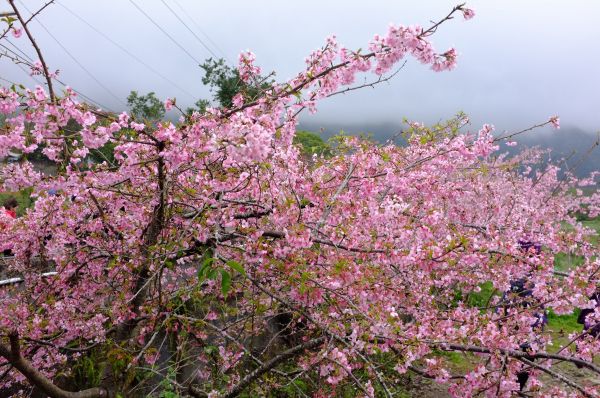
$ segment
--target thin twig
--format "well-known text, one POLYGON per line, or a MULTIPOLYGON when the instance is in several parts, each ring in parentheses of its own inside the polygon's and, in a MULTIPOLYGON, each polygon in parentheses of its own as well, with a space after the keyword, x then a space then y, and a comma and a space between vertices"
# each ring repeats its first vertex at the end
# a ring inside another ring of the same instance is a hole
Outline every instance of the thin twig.
POLYGON ((538 369, 544 372, 561 381, 571 387, 581 392, 584 396, 588 398, 592 398, 597 397, 588 392, 582 387, 571 380, 560 374, 555 372, 548 368, 538 364, 525 358, 519 358, 520 361, 530 366, 538 369))
POLYGON ((279 354, 256 369, 245 377, 222 397, 225 398, 229 398, 237 396, 242 390, 265 373, 282 362, 309 349, 315 348, 321 345, 326 339, 324 336, 322 336, 298 345, 279 354))
POLYGON ((29 29, 27 26, 28 21, 24 20, 15 4, 14 0, 8 0, 27 35, 35 50, 38 56, 43 68, 44 74, 48 88, 51 100, 54 103, 56 103, 56 97, 53 88, 52 83, 52 79, 48 71, 47 65, 45 61, 41 51, 29 29))

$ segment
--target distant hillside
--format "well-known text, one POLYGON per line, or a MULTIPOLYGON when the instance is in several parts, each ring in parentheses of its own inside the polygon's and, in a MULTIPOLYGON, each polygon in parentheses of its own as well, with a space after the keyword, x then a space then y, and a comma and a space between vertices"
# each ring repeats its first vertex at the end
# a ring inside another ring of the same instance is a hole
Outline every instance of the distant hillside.
POLYGON ((538 146, 551 149, 554 155, 553 160, 557 160, 571 156, 571 157, 566 163, 569 168, 577 166, 575 173, 579 176, 584 176, 595 170, 600 170, 600 147, 593 147, 599 136, 591 134, 575 127, 566 127, 559 130, 545 131, 539 134, 526 135, 518 141, 524 145, 531 146, 538 146))
MULTIPOLYGON (((571 156, 566 163, 568 168, 577 167, 574 171, 576 175, 582 177, 588 175, 591 171, 600 170, 600 147, 596 147, 588 154, 589 150, 597 140, 597 135, 575 127, 563 127, 559 130, 542 130, 526 133, 517 138, 518 146, 513 148, 503 147, 506 151, 513 152, 519 148, 537 146, 552 149, 552 161, 556 162, 563 158, 571 156)), ((378 124, 359 124, 342 126, 345 132, 352 135, 361 134, 370 134, 376 141, 383 142, 395 136, 402 128, 400 124, 386 123, 378 124)), ((340 132, 340 126, 332 124, 302 123, 299 129, 313 131, 321 134, 324 140, 340 132)), ((402 144, 402 140, 395 140, 397 144, 402 144)))

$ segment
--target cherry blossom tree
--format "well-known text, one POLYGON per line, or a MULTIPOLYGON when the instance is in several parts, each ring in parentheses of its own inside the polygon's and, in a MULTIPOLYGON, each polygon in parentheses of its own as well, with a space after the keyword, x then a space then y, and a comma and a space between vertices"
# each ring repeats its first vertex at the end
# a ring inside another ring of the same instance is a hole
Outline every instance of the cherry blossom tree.
MULTIPOLYGON (((461 4, 431 27, 391 26, 385 35, 375 36, 364 52, 341 47, 333 36, 306 58, 306 69, 287 82, 269 85, 257 98, 236 94, 231 108, 210 108, 202 114, 183 115, 179 123, 164 121, 146 125, 126 114, 112 115, 80 102, 69 88, 61 96, 42 88, 0 87, 0 113, 7 116, 0 134, 0 156, 14 149, 26 154, 38 150, 61 166, 57 176, 42 175, 27 161, 3 167, 3 190, 33 189, 36 204, 17 220, 5 220, 0 242, 15 255, 6 266, 17 282, 0 286, 0 385, 8 392, 33 387, 51 397, 103 397, 172 394, 217 397, 267 395, 272 391, 293 396, 336 396, 352 390, 352 395, 391 397, 401 389, 406 372, 444 384, 452 396, 512 396, 519 393, 518 374, 528 374, 526 393, 534 396, 589 397, 600 395, 597 385, 565 376, 555 365, 561 361, 600 374, 593 356, 599 352, 600 343, 587 332, 570 336, 570 343, 558 350, 535 319, 546 309, 561 315, 596 305, 589 299, 599 282, 600 261, 587 238, 592 233, 573 218, 578 210, 598 215, 600 197, 574 194, 571 188, 594 184, 593 176, 583 181, 541 162, 542 153, 530 149, 510 158, 499 150, 500 143, 532 129, 494 137, 490 124, 474 131, 464 115, 430 128, 413 122, 405 133, 409 145, 380 144, 354 137, 339 137, 329 157, 315 156, 310 163, 292 143, 301 111, 316 112, 320 100, 361 86, 356 76, 371 72, 381 82, 409 56, 438 72, 454 69, 457 51, 436 52, 429 40, 442 23, 461 15, 470 20, 474 12, 461 4), (582 264, 566 274, 554 271, 553 256, 561 251, 580 256, 582 264), (90 152, 109 144, 114 145, 114 160, 91 164, 85 161, 90 152), (458 374, 443 352, 459 352, 469 359, 470 369, 458 374), (532 288, 529 296, 508 293, 512 280, 526 279, 532 288), (485 285, 493 289, 480 301, 485 285)), ((239 77, 257 87, 261 72, 251 52, 239 55, 239 77)), ((20 15, 5 31, 32 36, 20 15)), ((558 126, 557 117, 533 127, 558 126)), ((177 107, 175 99, 166 99, 166 108, 177 107)), ((44 61, 43 75, 53 81, 44 61)), ((600 321, 598 310, 587 321, 600 321)))

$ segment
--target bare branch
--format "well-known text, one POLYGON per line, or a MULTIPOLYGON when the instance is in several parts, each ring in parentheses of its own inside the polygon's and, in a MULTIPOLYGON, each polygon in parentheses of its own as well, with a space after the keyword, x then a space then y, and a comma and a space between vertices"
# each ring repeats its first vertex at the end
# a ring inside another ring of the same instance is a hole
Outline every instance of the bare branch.
POLYGON ((25 25, 26 25, 44 10, 45 8, 54 3, 54 0, 51 0, 45 4, 28 18, 26 22, 25 20, 25 25))
POLYGON ((387 82, 397 75, 406 65, 407 61, 404 61, 400 67, 395 71, 391 74, 387 76, 381 75, 376 80, 359 85, 350 87, 339 91, 334 92, 326 96, 328 98, 340 94, 344 94, 348 92, 357 90, 368 87, 375 88, 375 86, 381 83, 387 82))
POLYGON ((27 26, 28 21, 24 20, 15 4, 14 0, 8 0, 10 4, 13 9, 15 14, 22 25, 25 31, 37 54, 42 65, 43 69, 51 100, 54 103, 56 103, 56 97, 53 88, 52 84, 52 80, 48 71, 47 65, 45 61, 41 51, 29 29, 27 26))
POLYGON ((245 377, 227 393, 222 396, 225 398, 229 398, 237 396, 242 390, 262 375, 282 362, 299 354, 306 350, 318 347, 320 345, 326 340, 325 337, 319 337, 291 348, 279 354, 253 371, 245 377))

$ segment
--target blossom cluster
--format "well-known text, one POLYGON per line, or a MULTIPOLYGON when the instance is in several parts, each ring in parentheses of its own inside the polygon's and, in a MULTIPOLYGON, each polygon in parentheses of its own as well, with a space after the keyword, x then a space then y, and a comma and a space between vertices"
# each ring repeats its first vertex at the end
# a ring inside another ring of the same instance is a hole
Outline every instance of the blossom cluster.
MULTIPOLYGON (((147 126, 127 114, 111 115, 80 103, 72 89, 53 101, 41 86, 31 90, 0 88, 0 112, 7 117, 0 136, 0 156, 16 150, 26 154, 37 150, 62 166, 58 175, 41 175, 27 161, 2 169, 4 190, 31 189, 37 201, 25 215, 0 229, 0 242, 10 242, 14 258, 7 270, 23 279, 18 287, 0 287, 0 344, 12 336, 20 338, 22 354, 40 373, 54 380, 73 372, 78 359, 98 347, 107 368, 147 375, 143 370, 177 367, 191 384, 215 396, 247 386, 248 362, 258 370, 292 357, 295 377, 317 378, 315 396, 332 396, 349 383, 369 398, 406 372, 416 370, 446 385, 453 396, 474 396, 483 391, 506 398, 519 391, 517 376, 523 369, 521 349, 526 342, 529 355, 549 353, 552 337, 533 325, 541 310, 551 309, 559 315, 595 305, 589 299, 600 281, 597 270, 600 265, 595 249, 586 239, 593 234, 572 216, 578 211, 600 209, 600 196, 573 195, 570 187, 594 183, 594 176, 582 182, 569 175, 562 181, 557 166, 539 167, 540 153, 530 150, 511 158, 501 152, 491 124, 473 132, 462 117, 431 129, 419 123, 410 123, 406 146, 380 145, 355 137, 340 137, 332 155, 307 159, 293 143, 300 109, 316 109, 317 101, 350 85, 361 72, 387 73, 408 54, 437 71, 453 69, 457 52, 436 53, 427 38, 432 32, 420 27, 391 27, 386 35, 374 37, 367 54, 342 48, 333 37, 306 59, 306 70, 287 82, 273 86, 254 102, 235 100, 232 109, 209 109, 175 124, 167 121, 147 126), (470 351, 486 356, 457 378, 440 351, 470 351), (478 301, 487 286, 495 292, 509 292, 513 281, 524 278, 531 282, 531 303, 491 292, 478 301), (554 271, 554 255, 566 251, 582 259, 578 269, 557 276, 554 271), (84 161, 91 151, 112 146, 115 158, 92 164, 84 161), (266 333, 283 319, 287 319, 282 329, 266 333), (523 242, 534 242, 532 252, 523 251, 523 242)), ((580 336, 564 358, 590 361, 600 348, 592 336, 580 336)), ((251 52, 241 54, 239 72, 244 82, 257 78, 261 72, 251 52)), ((548 385, 532 370, 529 383, 531 394, 568 394, 570 390, 548 385)), ((0 382, 3 387, 27 382, 16 367, 0 382)), ((287 370, 274 372, 264 381, 274 388, 286 382, 287 370)), ((106 376, 105 388, 130 388, 131 382, 106 376)), ((600 393, 592 383, 581 387, 591 395, 600 393)), ((469 8, 457 7, 467 20, 475 14, 469 8)), ((559 125, 554 116, 546 124, 559 125)))

